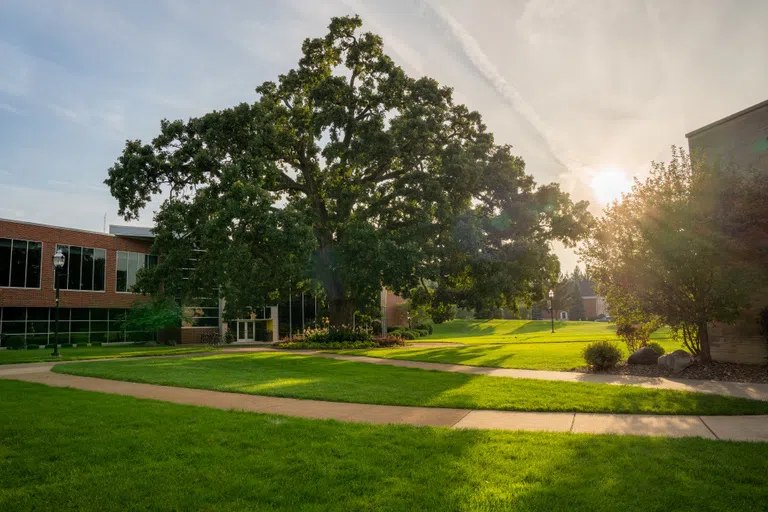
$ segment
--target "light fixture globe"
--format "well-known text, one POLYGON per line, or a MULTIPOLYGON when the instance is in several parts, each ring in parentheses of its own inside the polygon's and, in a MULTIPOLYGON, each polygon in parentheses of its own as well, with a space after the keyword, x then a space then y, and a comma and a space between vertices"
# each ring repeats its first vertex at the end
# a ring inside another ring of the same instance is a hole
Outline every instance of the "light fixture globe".
POLYGON ((53 264, 55 268, 59 269, 63 267, 65 262, 65 257, 61 250, 62 249, 58 249, 54 255, 53 258, 53 264))
POLYGON ((552 289, 550 289, 548 293, 548 296, 551 300, 554 297, 554 293, 552 289))

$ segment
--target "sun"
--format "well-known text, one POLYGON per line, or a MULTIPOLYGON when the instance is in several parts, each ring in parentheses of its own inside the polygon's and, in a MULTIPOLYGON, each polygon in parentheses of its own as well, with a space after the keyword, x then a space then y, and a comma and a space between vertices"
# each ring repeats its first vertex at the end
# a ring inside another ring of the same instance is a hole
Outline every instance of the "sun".
POLYGON ((602 204, 607 204, 616 199, 620 199, 622 194, 630 191, 633 183, 624 170, 617 168, 603 168, 595 173, 592 178, 590 185, 598 201, 602 204))

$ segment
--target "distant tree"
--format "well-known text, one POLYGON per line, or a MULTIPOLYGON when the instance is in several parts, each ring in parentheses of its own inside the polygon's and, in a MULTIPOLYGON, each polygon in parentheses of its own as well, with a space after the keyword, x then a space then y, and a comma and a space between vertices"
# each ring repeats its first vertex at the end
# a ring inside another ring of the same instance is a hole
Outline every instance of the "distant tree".
POLYGON ((571 277, 571 294, 572 298, 571 307, 569 311, 569 318, 572 320, 579 320, 581 321, 586 320, 586 314, 583 299, 581 292, 581 282, 585 280, 585 276, 577 265, 571 277))
POLYGON ((326 296, 331 325, 350 324, 354 312, 376 302, 382 285, 404 295, 427 281, 436 283, 421 296, 435 321, 454 317, 456 305, 463 307, 499 306, 542 298, 541 283, 559 273, 559 263, 549 244, 556 239, 571 247, 586 235, 592 221, 585 202, 573 203, 557 184, 538 186, 509 145, 497 145, 478 114, 455 102, 451 90, 430 78, 411 78, 385 54, 381 36, 361 31, 362 22, 357 16, 333 18, 326 36, 304 40, 299 66, 258 87, 259 100, 185 121, 161 121, 160 134, 148 144, 130 139, 105 180, 125 219, 135 218, 155 194, 170 193, 155 217, 156 249, 166 257, 142 280, 140 288, 152 292, 165 287, 192 296, 200 288, 219 288, 227 300, 228 311, 243 311, 278 299, 293 282, 293 291, 318 284, 326 296), (181 269, 194 251, 195 270, 186 276, 181 269))
POLYGON ((630 319, 634 316, 659 319, 671 327, 689 350, 705 362, 711 359, 706 323, 713 321, 732 322, 748 303, 749 291, 754 278, 754 266, 747 265, 741 256, 745 245, 724 230, 731 215, 722 204, 725 190, 737 189, 742 178, 740 174, 699 159, 691 160, 684 150, 673 147, 670 163, 653 163, 649 177, 643 183, 636 180, 631 192, 607 208, 582 252, 590 273, 597 282, 599 292, 606 296, 614 316, 630 319))

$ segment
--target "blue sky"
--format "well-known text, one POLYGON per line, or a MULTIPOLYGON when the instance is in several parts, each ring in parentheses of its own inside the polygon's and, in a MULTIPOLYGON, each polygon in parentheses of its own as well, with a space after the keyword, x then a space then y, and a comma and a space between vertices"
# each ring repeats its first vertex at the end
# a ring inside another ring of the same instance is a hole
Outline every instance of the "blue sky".
MULTIPOLYGON (((304 37, 323 35, 331 15, 361 14, 367 29, 382 34, 388 53, 413 76, 429 75, 454 88, 457 99, 480 111, 499 142, 511 143, 540 182, 557 181, 577 199, 589 199, 600 212, 600 179, 643 177, 651 160, 668 158, 670 144, 685 144, 685 132, 768 98, 768 30, 768 2, 760 0, 648 0, 644 1, 544 0, 389 0, 184 1, 4 0, 0 3, 0 217, 100 230, 106 213, 107 223, 119 223, 115 203, 102 181, 127 139, 153 137, 162 118, 185 118, 257 98, 253 88, 296 65, 304 37)), ((573 266, 573 255, 561 251, 566 269, 573 266)), ((138 223, 152 224, 151 210, 138 223)))

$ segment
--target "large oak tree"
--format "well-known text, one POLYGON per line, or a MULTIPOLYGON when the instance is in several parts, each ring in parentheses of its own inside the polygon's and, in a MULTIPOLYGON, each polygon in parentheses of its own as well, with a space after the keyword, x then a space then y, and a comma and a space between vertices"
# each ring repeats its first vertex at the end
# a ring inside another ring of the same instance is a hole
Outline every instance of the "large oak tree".
POLYGON ((359 17, 332 18, 327 36, 305 40, 297 68, 257 88, 258 101, 184 121, 161 121, 161 133, 148 144, 129 140, 106 180, 124 218, 136 218, 154 194, 169 193, 156 215, 156 250, 164 256, 158 266, 140 279, 140 286, 148 292, 164 289, 192 293, 195 288, 220 286, 232 315, 270 300, 291 281, 296 286, 315 286, 325 291, 332 325, 348 324, 354 311, 375 300, 382 285, 407 295, 416 290, 438 316, 448 303, 476 307, 491 303, 499 305, 536 300, 560 270, 549 243, 556 239, 571 246, 584 236, 592 220, 583 201, 575 204, 554 184, 538 187, 509 146, 496 144, 478 114, 452 100, 452 90, 429 78, 412 79, 383 52, 381 37, 362 31, 359 17), (183 274, 190 254, 194 254, 194 272, 183 274))

